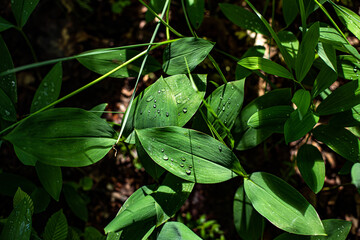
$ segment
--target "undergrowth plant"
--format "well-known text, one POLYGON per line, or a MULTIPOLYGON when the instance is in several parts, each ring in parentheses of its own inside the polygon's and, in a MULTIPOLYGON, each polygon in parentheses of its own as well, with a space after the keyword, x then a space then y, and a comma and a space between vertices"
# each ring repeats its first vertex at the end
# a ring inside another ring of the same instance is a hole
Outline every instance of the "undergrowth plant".
MULTIPOLYGON (((349 42, 339 24, 360 40, 360 17, 349 9, 329 0, 286 0, 282 2, 283 15, 286 26, 276 32, 262 14, 249 1, 245 0, 247 8, 227 3, 219 3, 220 10, 229 20, 240 27, 262 35, 277 46, 279 59, 275 62, 264 55, 264 46, 253 46, 242 56, 236 56, 216 48, 216 43, 196 34, 203 21, 205 0, 182 0, 181 4, 191 36, 182 34, 172 27, 169 16, 172 0, 151 0, 147 3, 139 0, 148 10, 146 17, 149 22, 156 17, 158 22, 149 43, 89 51, 70 57, 38 62, 33 51, 35 63, 15 68, 4 41, 0 36, 0 140, 12 144, 17 157, 25 165, 35 168, 42 188, 20 176, 4 172, 0 174, 2 195, 14 196, 14 208, 8 218, 1 221, 1 239, 77 239, 91 235, 105 238, 93 228, 80 233, 67 225, 66 216, 60 211, 51 216, 43 233, 37 234, 32 227, 32 215, 44 211, 52 198, 57 201, 63 192, 69 206, 80 219, 87 221, 86 194, 92 183, 88 177, 80 181, 63 184, 61 168, 87 166, 98 162, 112 149, 124 144, 135 144, 142 166, 155 180, 156 184, 141 187, 131 195, 104 230, 108 239, 201 239, 181 222, 169 221, 188 198, 196 183, 207 184, 223 182, 238 177, 239 187, 234 198, 234 223, 239 236, 244 239, 261 239, 266 221, 286 232, 275 239, 346 239, 351 227, 351 222, 338 219, 321 219, 313 206, 291 185, 275 175, 265 172, 249 172, 242 166, 241 153, 262 143, 274 133, 283 134, 286 143, 295 142, 299 145, 297 164, 303 179, 314 193, 318 193, 324 188, 325 166, 321 153, 311 142, 320 141, 346 160, 342 173, 351 174, 354 186, 359 187, 360 159, 360 90, 358 73, 360 54, 349 42), (107 104, 101 104, 90 110, 75 108, 52 108, 59 103, 81 92, 108 77, 124 78, 137 76, 135 90, 123 118, 120 131, 116 132, 112 124, 100 118, 107 104), (36 92, 27 116, 17 116, 17 91, 16 72, 52 64, 53 68, 43 79, 36 92), (62 80, 62 62, 75 60, 101 76, 77 90, 59 99, 62 80), (266 79, 269 90, 243 107, 245 82, 252 73, 266 79), (236 73, 232 79, 226 79, 218 63, 211 55, 214 50, 237 63, 236 73), (196 67, 206 59, 211 62, 223 81, 222 85, 216 84, 204 74, 197 74, 196 67), (142 92, 135 91, 142 75, 162 70, 164 74, 142 92), (161 24, 166 27, 166 42, 153 42, 161 24), (162 63, 151 56, 152 50, 164 45, 162 63), (315 11, 327 17, 328 23, 316 21, 308 17, 315 11), (288 30, 299 14, 302 27, 295 33, 288 30), (276 83, 281 80, 292 83, 292 88, 278 88, 276 83), (342 85, 331 91, 330 86, 340 79, 342 85), (217 89, 209 93, 207 86, 213 83, 217 89), (334 19, 328 12, 332 7, 338 18, 334 19), (134 50, 145 47, 143 51, 134 50)), ((0 32, 14 27, 28 40, 22 28, 40 0, 12 0, 10 5, 17 23, 11 23, 0 16, 0 32)))

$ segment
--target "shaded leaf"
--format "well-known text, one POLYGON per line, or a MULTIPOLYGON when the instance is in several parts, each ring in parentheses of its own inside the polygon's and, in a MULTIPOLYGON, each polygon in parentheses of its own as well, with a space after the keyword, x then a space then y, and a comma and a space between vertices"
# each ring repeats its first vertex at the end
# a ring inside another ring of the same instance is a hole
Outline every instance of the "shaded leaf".
POLYGON ((250 149, 258 145, 264 141, 274 133, 273 129, 262 128, 258 129, 252 128, 248 128, 239 139, 236 146, 236 149, 241 151, 244 150, 250 149))
MULTIPOLYGON (((288 31, 281 31, 278 33, 278 37, 281 43, 287 52, 289 53, 291 61, 291 67, 294 68, 295 68, 295 60, 298 53, 299 47, 299 42, 295 35, 292 32, 288 31)), ((283 2, 284 5, 286 3, 284 2, 289 2, 289 0, 283 2)), ((291 3, 292 0, 290 0, 291 3)))
MULTIPOLYGON (((14 106, 17 101, 17 82, 16 77, 14 72, 13 74, 9 74, 4 76, 0 76, 0 87, 3 91, 9 98, 13 104, 14 106)), ((13 62, 9 51, 2 37, 0 35, 0 57, 1 55, 0 62, 0 72, 3 72, 7 70, 15 68, 14 67, 13 62)), ((2 102, 1 100, 0 103, 2 102)))
POLYGON ((336 51, 334 47, 331 44, 327 43, 318 42, 317 52, 319 56, 324 62, 327 66, 335 72, 337 72, 337 64, 336 51))
POLYGON ((96 228, 89 226, 90 227, 86 227, 84 233, 84 240, 105 240, 105 236, 96 229, 96 228))
POLYGON ((84 198, 78 193, 74 187, 69 184, 64 184, 63 187, 63 191, 65 198, 66 201, 73 213, 79 218, 85 222, 87 222, 88 218, 88 210, 84 198))
POLYGON ((306 113, 307 113, 310 106, 311 101, 311 97, 310 92, 307 91, 302 89, 300 89, 296 91, 292 99, 292 101, 297 107, 297 108, 299 115, 301 121, 303 117, 306 113))
POLYGON ((183 240, 201 240, 201 238, 199 237, 186 226, 182 223, 178 222, 168 222, 166 223, 165 223, 156 239, 159 240, 166 240, 170 239, 183 240))
POLYGON ((287 144, 293 141, 295 141, 306 135, 309 131, 310 132, 319 120, 319 117, 315 115, 311 112, 309 111, 301 120, 298 110, 296 110, 290 114, 290 118, 285 122, 284 129, 285 141, 287 144))
POLYGON ((340 127, 344 127, 359 126, 360 124, 360 103, 349 110, 347 111, 335 114, 330 119, 330 124, 336 126, 340 127))
POLYGON ((35 168, 39 179, 46 191, 57 201, 59 201, 59 199, 62 187, 62 175, 61 168, 57 166, 54 166, 48 165, 38 161, 36 164, 35 168))
POLYGON ((329 66, 323 65, 321 68, 319 73, 316 78, 314 82, 312 91, 311 92, 312 98, 314 98, 316 97, 326 89, 332 85, 337 79, 337 74, 328 67, 329 66))
POLYGON ((60 210, 52 215, 47 222, 45 227, 44 234, 43 233, 44 240, 64 240, 67 238, 68 232, 68 225, 67 220, 62 210, 60 210))
POLYGON ((26 200, 31 211, 31 215, 32 214, 34 213, 34 209, 33 202, 29 195, 25 192, 20 189, 22 188, 18 188, 18 189, 15 194, 13 200, 13 205, 14 209, 15 209, 17 205, 22 203, 24 199, 26 200))
POLYGON ((356 187, 360 193, 360 163, 355 163, 351 168, 351 172, 352 182, 356 187))
POLYGON ((16 110, 10 98, 6 95, 4 91, 0 88, 0 118, 12 122, 16 122, 17 118, 16 117, 16 110))
POLYGON ((297 16, 299 12, 298 6, 297 5, 297 1, 295 0, 284 0, 282 10, 284 19, 287 26, 288 26, 294 21, 297 16))
MULTIPOLYGON (((15 27, 12 23, 9 22, 5 19, 1 17, 0 18, 0 32, 4 31, 10 28, 15 27)), ((1 73, 1 69, 0 71, 1 73)))
POLYGON ((191 23, 197 30, 199 28, 203 20, 204 14, 205 1, 203 0, 187 0, 185 1, 186 5, 186 9, 191 23))
POLYGON ((39 213, 45 211, 50 202, 50 197, 49 195, 43 188, 37 187, 31 194, 30 196, 33 201, 34 207, 34 213, 39 213))
POLYGON ((21 28, 25 25, 32 12, 33 12, 39 2, 39 0, 12 0, 11 3, 11 8, 16 20, 18 26, 21 28))
POLYGON ((95 114, 100 117, 104 114, 103 113, 108 105, 107 103, 103 103, 101 104, 100 104, 90 109, 89 112, 93 112, 95 114))
POLYGON ((19 187, 24 191, 28 193, 32 192, 36 189, 36 185, 34 183, 27 179, 19 175, 8 173, 4 172, 0 173, 0 194, 7 196, 14 196, 14 195, 19 187))

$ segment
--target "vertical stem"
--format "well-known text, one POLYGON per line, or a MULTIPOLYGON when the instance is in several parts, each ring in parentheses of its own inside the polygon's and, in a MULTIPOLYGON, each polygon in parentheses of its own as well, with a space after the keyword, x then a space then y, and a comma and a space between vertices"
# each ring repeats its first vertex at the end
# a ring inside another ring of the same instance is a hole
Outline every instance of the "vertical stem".
MULTIPOLYGON (((170 12, 171 0, 170 0, 168 6, 166 13, 166 22, 169 26, 169 16, 170 12)), ((166 34, 167 40, 170 40, 170 30, 167 26, 166 28, 166 34)))
POLYGON ((191 24, 188 18, 186 9, 185 5, 184 0, 181 0, 182 6, 184 13, 187 24, 189 29, 191 33, 194 37, 197 37, 195 33, 192 28, 191 24))
POLYGON ((38 62, 38 60, 32 45, 30 41, 27 36, 21 28, 17 28, 17 29, 21 34, 25 40, 26 44, 27 44, 31 52, 33 58, 35 62, 38 62))

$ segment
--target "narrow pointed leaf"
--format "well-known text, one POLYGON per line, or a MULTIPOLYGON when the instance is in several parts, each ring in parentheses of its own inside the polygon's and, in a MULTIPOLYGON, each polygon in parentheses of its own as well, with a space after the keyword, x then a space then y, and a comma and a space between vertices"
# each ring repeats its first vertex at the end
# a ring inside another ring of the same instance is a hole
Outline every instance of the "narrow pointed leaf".
POLYGON ((299 10, 297 4, 297 0, 284 0, 282 10, 284 19, 287 26, 288 26, 294 21, 297 16, 299 12, 299 10))
POLYGON ((339 77, 349 80, 357 80, 359 77, 360 69, 360 65, 359 60, 354 57, 350 55, 341 55, 337 56, 337 64, 339 77))
POLYGON ((330 124, 336 126, 342 127, 346 127, 359 126, 360 124, 360 103, 349 110, 344 112, 338 113, 334 115, 333 116, 330 120, 330 124))
MULTIPOLYGON (((104 52, 102 53, 79 57, 77 59, 80 63, 90 70, 99 74, 102 75, 110 71, 134 57, 141 52, 133 50, 127 49, 115 50, 99 49, 88 51, 85 53, 89 53, 104 52)), ((140 69, 143 57, 139 58, 126 66, 111 74, 110 77, 120 78, 131 77, 136 77, 140 69)), ((149 56, 146 65, 142 74, 145 75, 145 74, 159 70, 161 66, 155 58, 149 56)))
POLYGON ((35 115, 25 120, 12 131, 4 137, 4 138, 23 151, 34 156, 40 161, 46 164, 56 166, 86 166, 94 163, 102 159, 112 147, 116 140, 114 138, 115 132, 105 121, 94 114, 81 109, 69 108, 55 108, 35 115))
POLYGON ((311 101, 311 97, 310 92, 309 92, 305 90, 301 89, 297 91, 296 91, 292 99, 292 101, 297 107, 300 119, 301 120, 303 116, 307 113, 310 106, 311 101))
POLYGON ((12 23, 9 22, 5 19, 1 17, 0 18, 0 32, 4 31, 10 28, 15 27, 12 23))
MULTIPOLYGON (((13 73, 14 74, 9 74, 4 76, 0 76, 0 89, 2 89, 9 98, 14 105, 17 101, 17 82, 15 74, 13 73)), ((0 62, 0 72, 3 72, 7 70, 15 68, 14 67, 13 62, 9 51, 2 37, 0 35, 0 57, 1 55, 0 62)), ((1 100, 0 103, 2 102, 1 100)))
POLYGON ((311 145, 304 144, 306 145, 302 145, 298 151, 297 158, 297 164, 300 172, 304 180, 313 192, 318 193, 322 188, 324 184, 325 176, 325 164, 321 154, 317 148, 311 145))
MULTIPOLYGON (((251 56, 264 57, 265 49, 263 46, 253 46, 246 51, 242 57, 243 58, 245 58, 251 56)), ((245 78, 251 75, 253 71, 250 70, 238 64, 236 66, 235 74, 235 78, 236 80, 240 80, 245 78)))
POLYGON ((164 62, 162 67, 165 72, 170 75, 180 74, 184 74, 188 73, 187 64, 186 66, 185 57, 187 62, 190 72, 194 70, 196 66, 202 62, 207 56, 213 48, 214 44, 210 42, 203 39, 197 38, 189 37, 187 38, 183 38, 177 41, 170 44, 165 48, 163 58, 164 62))
POLYGON ((162 128, 151 128, 136 130, 137 137, 143 146, 145 150, 154 161, 166 170, 179 177, 192 182, 203 183, 215 183, 225 181, 236 176, 234 172, 245 175, 245 173, 236 157, 228 147, 209 136, 193 130, 176 127, 166 127, 162 128))
POLYGON ((18 189, 15 194, 13 200, 13 206, 15 209, 17 205, 22 203, 24 199, 26 200, 31 211, 31 214, 35 213, 34 212, 34 207, 33 202, 29 195, 25 192, 20 189, 22 188, 18 188, 18 189))
POLYGON ((93 112, 95 114, 100 117, 104 114, 103 113, 108 105, 107 103, 103 103, 101 104, 100 104, 94 107, 90 110, 89 111, 89 112, 93 112))
POLYGON ((271 136, 274 132, 272 129, 263 128, 257 129, 249 127, 243 134, 239 139, 235 148, 240 151, 250 149, 258 145, 264 141, 271 136))
POLYGON ((203 20, 204 14, 205 1, 203 0, 187 0, 185 1, 186 5, 186 9, 191 23, 197 30, 199 28, 203 20))
POLYGON ((332 2, 330 2, 334 8, 335 11, 343 24, 359 39, 360 39, 360 16, 344 6, 338 5, 332 2))
POLYGON ((269 32, 265 26, 257 16, 251 12, 239 6, 232 4, 225 3, 221 3, 220 6, 221 10, 228 19, 235 24, 240 27, 251 30, 255 32, 263 34, 267 36, 271 36, 269 32))
POLYGON ((306 135, 309 131, 310 132, 319 120, 319 117, 315 115, 311 112, 309 111, 301 120, 298 110, 296 110, 290 114, 290 118, 285 122, 284 129, 285 141, 287 144, 293 141, 295 141, 306 135))
POLYGON ((327 66, 335 72, 337 72, 337 64, 336 51, 334 47, 331 44, 327 43, 318 42, 318 49, 317 51, 319 56, 324 62, 327 66))
POLYGON ((159 240, 166 240, 170 239, 183 240, 201 240, 201 238, 199 237, 192 231, 186 226, 182 223, 178 222, 169 222, 165 223, 156 239, 159 240))
POLYGON ((283 180, 271 174, 263 172, 256 172, 251 175, 249 179, 244 180, 245 191, 251 202, 256 210, 273 224, 284 231, 304 235, 324 235, 326 234, 322 223, 316 211, 299 192, 283 180))
POLYGON ((315 48, 318 42, 319 38, 319 22, 316 22, 309 28, 304 37, 300 45, 299 51, 296 60, 295 72, 297 81, 301 82, 303 80, 310 69, 315 58, 315 48))
POLYGON ((328 125, 320 125, 313 130, 314 137, 325 144, 335 152, 342 156, 346 159, 353 162, 359 162, 360 158, 360 143, 359 139, 346 129, 334 126, 328 125))
POLYGON ((36 164, 35 168, 39 179, 46 191, 57 201, 59 201, 60 194, 62 187, 62 175, 61 168, 57 166, 54 166, 48 165, 38 161, 36 164))
POLYGON ((61 62, 60 62, 55 65, 45 77, 42 81, 36 92, 31 105, 30 113, 33 113, 46 106, 58 99, 60 93, 62 81, 62 67, 61 62))
POLYGON ((238 63, 240 65, 251 70, 261 70, 269 74, 276 75, 280 77, 282 77, 290 79, 295 79, 292 75, 287 69, 280 65, 270 60, 264 58, 258 57, 248 57, 240 60, 238 63))
POLYGON ((336 80, 338 76, 337 76, 336 72, 332 71, 328 66, 324 65, 323 65, 321 69, 314 82, 313 88, 311 92, 312 98, 314 98, 316 97, 326 89, 332 85, 336 80))
POLYGON ((44 234, 43 236, 44 240, 64 240, 67 238, 68 232, 68 227, 67 220, 62 210, 60 210, 52 215, 47 222, 45 227, 44 234))
POLYGON ((21 28, 25 25, 29 17, 36 7, 39 2, 39 0, 13 0, 15 1, 11 1, 11 8, 16 20, 18 26, 21 28))
MULTIPOLYGON (((281 43, 285 49, 289 54, 291 61, 291 67, 294 68, 295 68, 295 61, 299 48, 299 42, 295 35, 292 32, 288 31, 282 31, 278 33, 278 37, 281 43)), ((282 2, 285 4, 286 1, 282 2)))
POLYGON ((68 205, 74 214, 79 218, 85 222, 87 222, 88 218, 88 211, 85 200, 84 199, 76 190, 72 185, 68 184, 64 184, 63 187, 63 191, 65 198, 66 201, 68 205))
POLYGON ((260 128, 279 125, 284 124, 289 117, 290 115, 294 110, 292 107, 288 106, 273 106, 275 107, 270 107, 259 111, 254 113, 249 119, 247 123, 249 127, 256 128, 260 128))

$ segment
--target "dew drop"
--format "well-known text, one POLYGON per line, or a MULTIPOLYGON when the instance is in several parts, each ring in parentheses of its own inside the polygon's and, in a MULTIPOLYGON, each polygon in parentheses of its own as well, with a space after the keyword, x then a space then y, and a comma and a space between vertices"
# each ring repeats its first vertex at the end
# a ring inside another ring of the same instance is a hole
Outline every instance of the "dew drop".
POLYGON ((45 82, 44 85, 46 87, 49 85, 45 82))
POLYGON ((169 113, 167 111, 166 113, 166 117, 169 117, 169 113))
POLYGON ((155 103, 158 101, 155 99, 154 102, 155 103))
POLYGON ((183 108, 183 113, 187 113, 187 108, 183 108))
POLYGON ((358 70, 356 66, 355 66, 353 70, 355 74, 358 70))
POLYGON ((163 158, 166 162, 168 159, 169 159, 167 155, 164 155, 163 158))
POLYGON ((192 167, 192 165, 190 165, 187 167, 191 169, 192 167))
POLYGON ((165 92, 166 91, 164 87, 163 89, 162 87, 161 92, 165 92))
POLYGON ((223 106, 222 111, 225 111, 225 107, 224 108, 223 106))
POLYGON ((51 92, 55 92, 55 91, 52 87, 51 92))
POLYGON ((155 105, 154 103, 153 108, 156 108, 156 104, 155 105))
POLYGON ((171 159, 171 162, 174 162, 174 159, 171 159))
POLYGON ((162 93, 161 92, 161 90, 158 90, 158 94, 162 93))
POLYGON ((164 152, 164 149, 161 149, 161 152, 164 152))
POLYGON ((220 152, 222 151, 222 147, 220 145, 218 148, 220 152))
POLYGON ((221 101, 223 98, 221 95, 220 97, 221 101))
POLYGON ((187 175, 190 175, 191 174, 191 170, 189 169, 188 169, 185 171, 187 175))
POLYGON ((150 110, 148 110, 148 113, 150 113, 150 110))
POLYGON ((180 167, 184 167, 184 164, 182 163, 180 163, 180 167))
POLYGON ((176 100, 177 104, 181 104, 182 102, 180 98, 179 98, 176 100))
POLYGON ((160 114, 160 110, 157 110, 157 113, 160 114))
POLYGON ((186 161, 185 157, 181 157, 180 159, 184 162, 185 161, 186 161))

